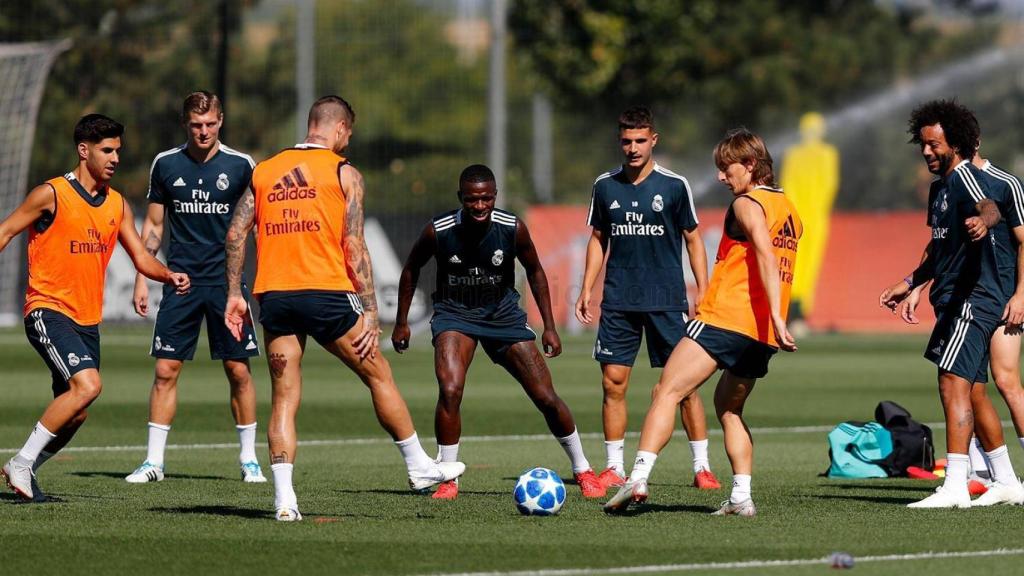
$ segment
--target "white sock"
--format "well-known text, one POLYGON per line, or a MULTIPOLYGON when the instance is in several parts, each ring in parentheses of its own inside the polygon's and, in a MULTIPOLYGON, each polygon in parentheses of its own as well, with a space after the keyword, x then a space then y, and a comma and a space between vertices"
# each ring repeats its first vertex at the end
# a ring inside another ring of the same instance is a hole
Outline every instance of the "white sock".
POLYGON ((970 459, 972 473, 984 478, 990 478, 990 467, 981 444, 980 440, 977 436, 973 436, 969 446, 968 454, 970 459))
POLYGON ((578 432, 575 428, 571 435, 557 439, 570 460, 574 475, 592 469, 584 453, 578 432))
POLYGON ((150 422, 148 424, 148 445, 146 461, 155 466, 162 467, 164 464, 164 456, 167 439, 171 426, 150 422))
POLYGON ((26 442, 14 459, 23 465, 33 465, 35 461, 43 450, 56 436, 44 427, 41 422, 37 422, 26 442))
POLYGON ((244 425, 235 425, 239 436, 240 454, 239 459, 240 463, 254 462, 258 461, 255 451, 255 443, 257 423, 253 422, 252 424, 244 425))
POLYGON ((638 451, 629 479, 630 483, 642 480, 645 481, 648 479, 658 455, 652 452, 642 451, 638 451))
POLYGON ((985 453, 991 464, 992 475, 993 479, 1001 484, 1012 486, 1019 483, 1010 460, 1007 447, 1004 445, 985 453))
POLYGON ((293 487, 292 479, 293 469, 293 464, 285 463, 278 463, 271 466, 274 480, 275 496, 275 509, 286 508, 297 509, 297 499, 293 487))
POLYGON ((957 492, 967 492, 967 483, 970 465, 970 460, 968 454, 961 454, 947 453, 947 462, 945 479, 943 484, 943 488, 957 492))
POLYGON ((458 462, 459 442, 451 445, 438 445, 438 456, 436 460, 439 462, 458 462))
POLYGON ((624 438, 619 440, 605 441, 605 445, 607 458, 607 468, 613 469, 620 474, 625 476, 624 457, 624 438))
POLYGON ((419 441, 418 436, 415 432, 408 438, 395 442, 401 453, 406 463, 407 468, 410 473, 430 470, 434 466, 434 461, 426 454, 419 441))
POLYGON ((32 472, 34 473, 47 461, 56 454, 43 450, 37 457, 33 464, 32 472))
POLYGON ((743 474, 734 474, 733 479, 732 490, 730 498, 730 503, 737 504, 751 498, 751 475, 743 474))
POLYGON ((693 470, 695 474, 703 469, 710 471, 710 465, 708 455, 708 439, 691 441, 689 443, 693 457, 693 470))

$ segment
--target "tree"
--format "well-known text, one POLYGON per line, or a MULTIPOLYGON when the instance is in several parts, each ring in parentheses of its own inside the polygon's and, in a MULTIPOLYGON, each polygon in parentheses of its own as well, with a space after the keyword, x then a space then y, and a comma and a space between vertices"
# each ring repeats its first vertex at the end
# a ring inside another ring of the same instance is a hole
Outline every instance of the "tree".
POLYGON ((935 60, 991 42, 979 34, 941 35, 911 15, 888 12, 871 1, 761 0, 690 0, 681 3, 674 0, 522 0, 514 4, 510 25, 517 44, 533 68, 565 107, 595 106, 614 111, 629 103, 643 102, 654 105, 684 101, 702 103, 721 126, 772 118, 783 112, 834 105, 837 99, 852 92, 870 90, 935 60))

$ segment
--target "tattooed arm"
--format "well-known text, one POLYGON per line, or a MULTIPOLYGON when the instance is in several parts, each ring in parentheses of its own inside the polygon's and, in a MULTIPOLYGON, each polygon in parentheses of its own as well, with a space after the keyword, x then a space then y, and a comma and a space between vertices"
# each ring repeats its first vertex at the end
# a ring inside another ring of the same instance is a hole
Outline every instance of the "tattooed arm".
POLYGON ((241 342, 243 334, 243 327, 248 311, 248 306, 241 289, 243 268, 245 259, 245 244, 249 231, 253 228, 255 203, 253 191, 251 187, 241 197, 235 209, 225 240, 226 262, 226 277, 228 289, 228 298, 225 310, 225 323, 236 339, 241 342))
MULTIPOLYGON (((153 201, 149 206, 142 230, 142 237, 145 250, 155 258, 161 246, 163 234, 165 214, 165 205, 153 201)), ((139 316, 145 317, 148 312, 149 292, 145 277, 141 274, 137 273, 133 297, 134 309, 139 316)))
POLYGON ((339 170, 339 178, 347 201, 343 245, 348 273, 363 307, 363 329, 353 343, 360 358, 375 357, 379 344, 378 339, 380 332, 377 304, 373 280, 371 259, 364 240, 364 182, 359 170, 348 164, 343 164, 339 170))

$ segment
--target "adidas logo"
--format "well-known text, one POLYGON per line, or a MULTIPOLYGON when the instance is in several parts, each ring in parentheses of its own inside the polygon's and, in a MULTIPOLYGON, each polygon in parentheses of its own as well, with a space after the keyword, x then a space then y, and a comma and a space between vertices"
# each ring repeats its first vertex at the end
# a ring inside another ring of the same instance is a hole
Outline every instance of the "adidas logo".
POLYGON ((773 247, 780 248, 793 251, 797 251, 799 238, 796 232, 796 226, 794 221, 792 215, 789 215, 783 225, 779 230, 772 242, 773 247))
POLYGON ((783 226, 780 230, 778 234, 779 236, 793 238, 798 238, 795 232, 796 228, 793 219, 792 215, 789 215, 786 221, 783 226))
POLYGON ((187 186, 183 178, 179 177, 178 177, 173 184, 174 187, 183 187, 187 186))
POLYGON ((301 165, 296 167, 281 177, 279 181, 273 186, 273 191, 268 194, 267 198, 269 202, 289 200, 298 200, 313 199, 317 197, 317 191, 315 187, 311 185, 304 171, 305 165, 301 165))
POLYGON ((615 199, 609 207, 610 211, 612 209, 618 209, 620 208, 620 204, 615 199))
POLYGON ((457 256, 459 255, 454 255, 449 259, 449 263, 455 264, 459 264, 462 263, 461 259, 457 256))
POLYGON ((245 350, 252 350, 257 348, 257 346, 255 342, 251 340, 250 340, 248 344, 246 345, 245 350))

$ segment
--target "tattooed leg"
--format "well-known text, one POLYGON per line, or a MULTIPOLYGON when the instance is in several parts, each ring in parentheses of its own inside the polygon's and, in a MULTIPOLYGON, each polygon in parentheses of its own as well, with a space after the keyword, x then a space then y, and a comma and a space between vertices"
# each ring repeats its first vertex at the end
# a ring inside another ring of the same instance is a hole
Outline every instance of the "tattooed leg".
POLYGON ((960 377, 948 372, 941 372, 939 378, 939 391, 945 413, 947 428, 946 432, 947 452, 955 454, 968 454, 968 443, 974 430, 974 414, 971 401, 971 383, 960 377))
POLYGON ((272 463, 294 463, 297 441, 295 427, 295 420, 301 398, 301 360, 306 339, 294 335, 280 336, 265 332, 266 344, 266 353, 269 360, 272 388, 272 405, 270 422, 268 428, 268 439, 272 463))

